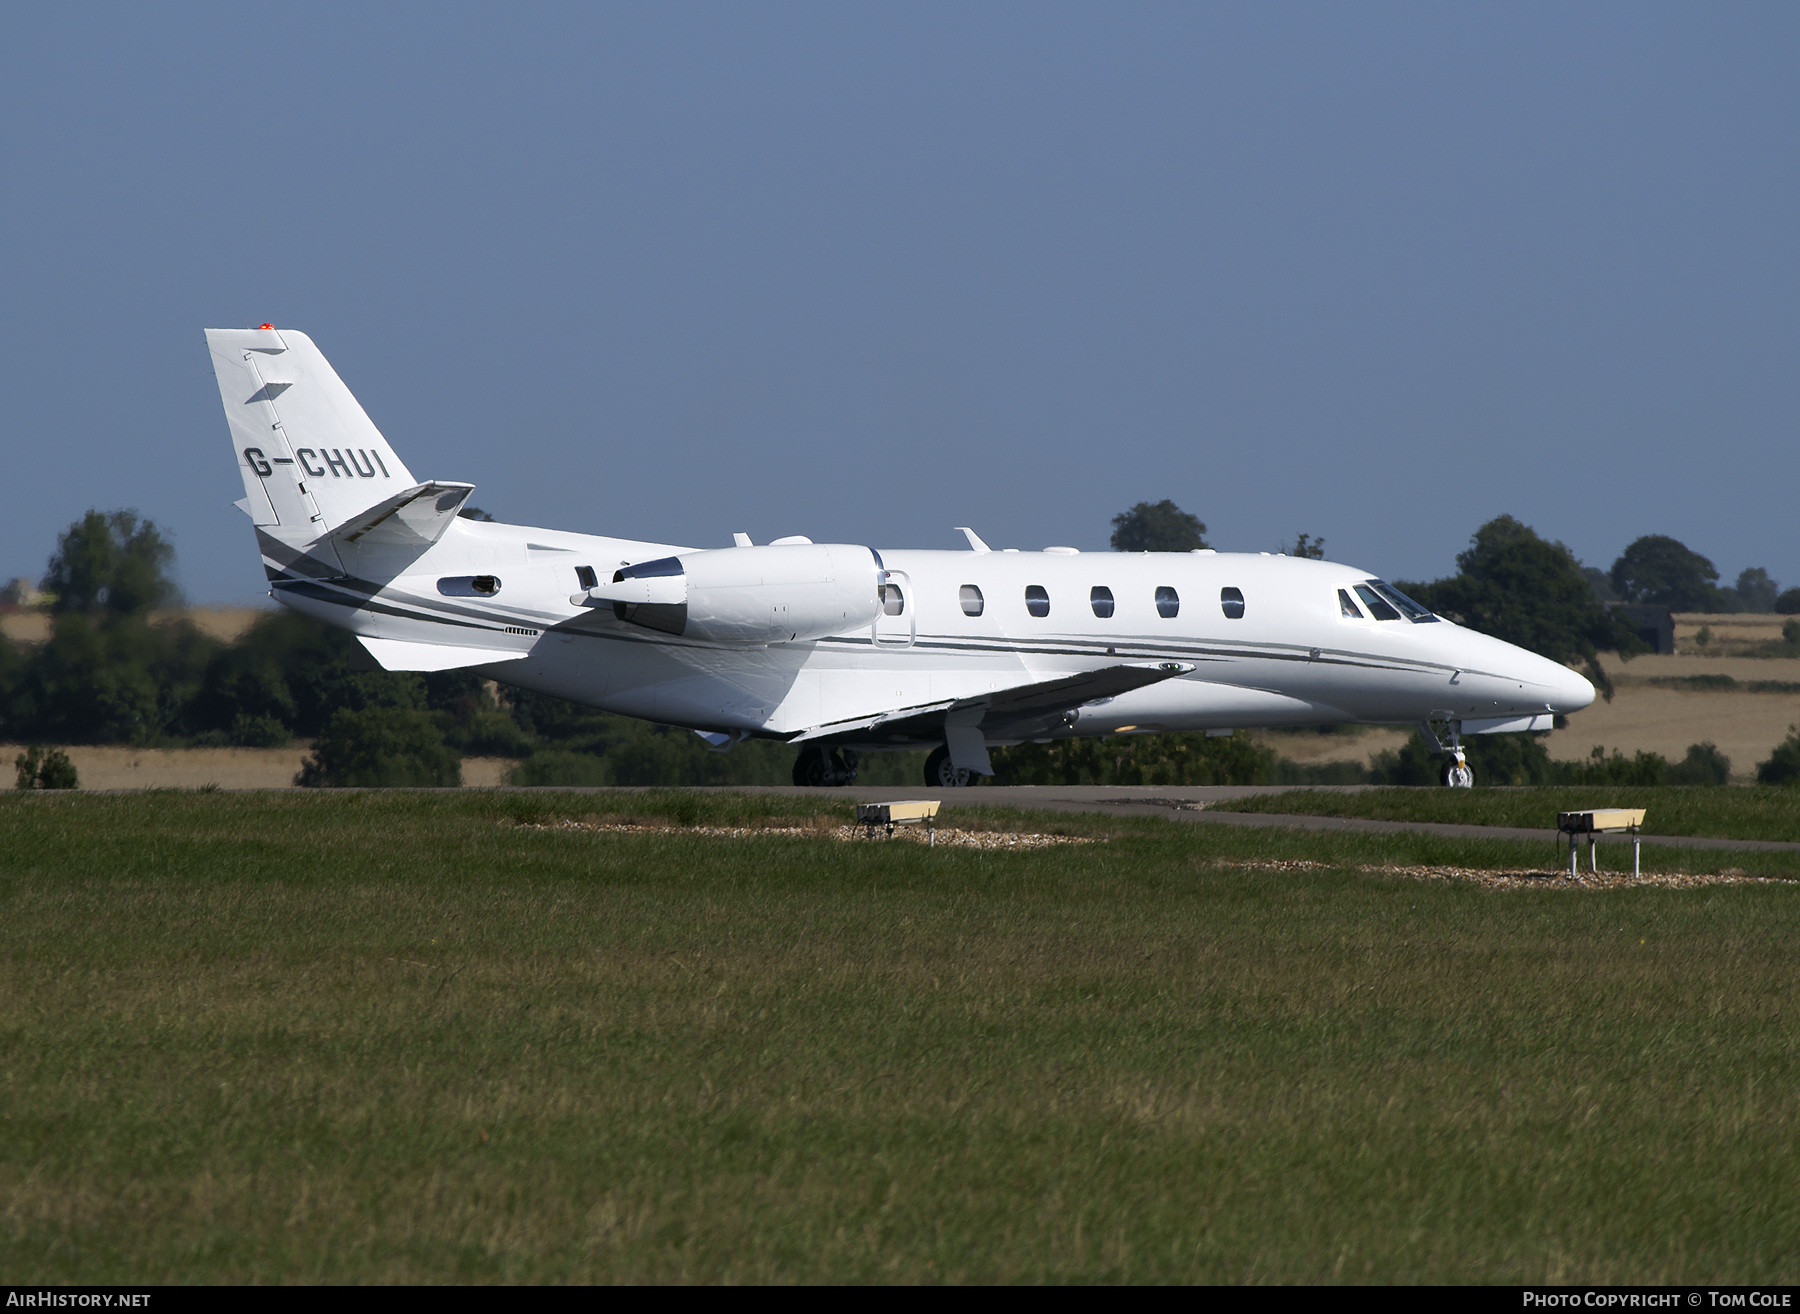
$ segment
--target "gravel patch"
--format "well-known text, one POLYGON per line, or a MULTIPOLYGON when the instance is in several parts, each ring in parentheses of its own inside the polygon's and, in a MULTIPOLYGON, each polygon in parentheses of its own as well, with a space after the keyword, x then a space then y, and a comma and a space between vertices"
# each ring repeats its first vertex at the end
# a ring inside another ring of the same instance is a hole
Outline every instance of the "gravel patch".
MULTIPOLYGON (((893 841, 926 844, 929 838, 923 826, 896 827, 891 836, 878 829, 871 840, 862 826, 840 825, 825 827, 787 826, 731 827, 666 825, 637 823, 607 823, 563 820, 551 823, 520 823, 518 829, 543 830, 575 830, 603 833, 634 834, 668 834, 677 833, 732 838, 777 835, 807 837, 827 837, 842 841, 877 843, 893 841)), ((1019 850, 1104 842, 1098 838, 1048 834, 963 829, 954 827, 936 827, 935 843, 939 846, 997 850, 1019 850)))
MULTIPOLYGON (((1360 865, 1350 868, 1364 874, 1405 877, 1419 880, 1475 883, 1487 888, 1503 890, 1549 889, 1612 890, 1647 887, 1668 888, 1694 888, 1723 885, 1795 885, 1794 880, 1749 875, 1740 869, 1729 868, 1717 873, 1644 873, 1634 878, 1630 873, 1581 872, 1572 880, 1567 870, 1501 869, 1479 869, 1444 866, 1387 865, 1360 865)), ((1215 868, 1277 872, 1340 869, 1344 867, 1307 860, 1268 860, 1237 862, 1219 861, 1209 864, 1215 868)))

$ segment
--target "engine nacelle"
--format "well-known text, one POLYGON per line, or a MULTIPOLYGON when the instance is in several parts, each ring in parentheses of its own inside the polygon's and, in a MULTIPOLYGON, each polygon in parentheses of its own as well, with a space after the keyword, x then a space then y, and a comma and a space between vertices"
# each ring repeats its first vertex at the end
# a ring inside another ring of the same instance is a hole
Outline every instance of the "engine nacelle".
POLYGON ((869 627, 880 611, 884 571, 874 551, 863 546, 798 544, 724 548, 638 563, 615 572, 612 580, 576 596, 587 604, 610 604, 617 618, 653 630, 704 642, 730 646, 753 646, 815 639, 869 627))

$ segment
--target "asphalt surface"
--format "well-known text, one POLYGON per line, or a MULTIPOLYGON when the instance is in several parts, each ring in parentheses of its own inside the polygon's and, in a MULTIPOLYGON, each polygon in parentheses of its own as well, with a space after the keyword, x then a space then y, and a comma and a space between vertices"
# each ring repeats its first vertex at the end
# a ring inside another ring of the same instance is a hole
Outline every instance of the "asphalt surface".
MULTIPOLYGON (((1077 812, 1124 816, 1158 816, 1179 822, 1361 833, 1420 832, 1455 838, 1495 838, 1553 843, 1566 853, 1568 838, 1552 826, 1541 829, 1262 813, 1232 812, 1226 807, 1233 800, 1314 786, 1153 786, 1131 787, 1067 786, 992 786, 969 789, 934 789, 903 787, 850 787, 828 791, 831 797, 877 802, 911 799, 939 799, 947 806, 958 804, 1024 808, 1055 812, 1077 812)), ((1679 848, 1800 853, 1800 843, 1683 836, 1662 836, 1645 833, 1642 843, 1679 848)), ((788 796, 811 796, 820 791, 794 787, 715 787, 788 796)), ((1601 845, 1629 843, 1629 835, 1602 835, 1601 845)), ((1330 792, 1358 793, 1369 786, 1333 787, 1330 792)))

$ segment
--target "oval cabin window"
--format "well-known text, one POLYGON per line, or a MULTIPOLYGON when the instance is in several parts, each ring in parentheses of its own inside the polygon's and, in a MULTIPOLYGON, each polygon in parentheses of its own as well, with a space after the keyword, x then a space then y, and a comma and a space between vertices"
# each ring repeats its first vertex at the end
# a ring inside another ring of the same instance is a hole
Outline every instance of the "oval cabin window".
POLYGON ((1170 586, 1159 586, 1155 591, 1155 603, 1159 616, 1165 619, 1174 619, 1179 613, 1179 598, 1177 590, 1170 586))
POLYGON ((888 616, 899 616, 903 614, 905 606, 903 592, 899 586, 891 584, 883 585, 883 613, 888 616))
POLYGON ((440 578, 437 586, 441 595, 456 597, 491 597, 500 590, 501 584, 499 578, 489 575, 466 577, 450 577, 440 578))
POLYGON ((1047 591, 1043 586, 1032 585, 1025 588, 1025 599, 1028 612, 1031 616, 1039 618, 1047 617, 1050 609, 1050 603, 1047 591))
POLYGON ((1103 586, 1094 586, 1090 592, 1090 602, 1093 613, 1097 618, 1112 618, 1115 610, 1115 600, 1110 589, 1103 586))
POLYGON ((982 615, 984 608, 984 600, 983 595, 979 587, 972 585, 962 585, 959 591, 959 599, 961 608, 965 615, 972 617, 978 617, 982 615))
POLYGON ((1226 587, 1221 590, 1221 606, 1225 617, 1233 620, 1243 618, 1245 610, 1244 596, 1240 590, 1234 587, 1226 587))

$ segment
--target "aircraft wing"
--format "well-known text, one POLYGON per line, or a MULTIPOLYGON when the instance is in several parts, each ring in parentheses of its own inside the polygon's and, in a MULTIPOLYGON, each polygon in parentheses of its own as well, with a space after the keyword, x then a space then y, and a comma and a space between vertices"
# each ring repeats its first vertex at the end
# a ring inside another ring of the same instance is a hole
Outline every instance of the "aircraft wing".
POLYGON ((1007 728, 1044 721, 1072 709, 1194 671, 1194 663, 1168 661, 1148 663, 1125 663, 961 699, 953 699, 896 709, 808 728, 788 742, 835 738, 908 742, 941 736, 947 715, 981 708, 980 727, 990 737, 1005 737, 1007 728))

